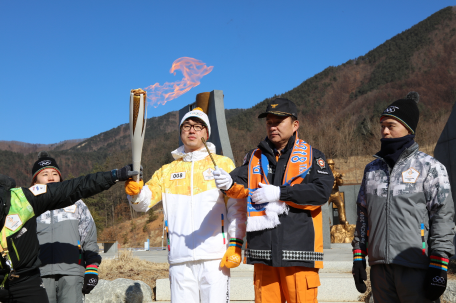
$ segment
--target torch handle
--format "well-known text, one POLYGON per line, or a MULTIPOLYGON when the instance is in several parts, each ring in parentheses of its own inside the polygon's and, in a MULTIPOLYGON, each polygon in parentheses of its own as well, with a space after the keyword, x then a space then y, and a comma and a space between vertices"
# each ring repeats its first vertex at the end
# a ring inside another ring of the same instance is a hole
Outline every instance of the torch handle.
POLYGON ((140 161, 134 161, 133 164, 133 170, 138 172, 138 175, 134 176, 133 175, 133 180, 137 182, 141 181, 140 180, 140 170, 141 166, 140 161))
MULTIPOLYGON (((132 154, 133 170, 138 172, 138 175, 134 176, 133 180, 139 183, 140 179, 141 158, 144 139, 144 135, 146 127, 147 107, 146 100, 147 96, 146 92, 140 89, 130 91, 130 135, 132 147, 132 154)), ((138 195, 131 197, 131 202, 134 204, 138 203, 138 195)))
POLYGON ((216 171, 218 168, 218 167, 206 143, 206 140, 202 137, 201 139, 211 159, 214 165, 216 171))

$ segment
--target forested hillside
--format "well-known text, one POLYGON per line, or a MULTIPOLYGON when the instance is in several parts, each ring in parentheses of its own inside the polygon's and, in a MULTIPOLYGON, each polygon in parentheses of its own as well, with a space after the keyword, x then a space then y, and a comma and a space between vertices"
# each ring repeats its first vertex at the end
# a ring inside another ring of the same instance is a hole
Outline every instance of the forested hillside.
MULTIPOLYGON (((262 101, 251 108, 227 110, 226 115, 229 133, 236 164, 240 164, 246 152, 254 147, 265 135, 264 124, 256 118, 272 98, 282 96, 295 101, 298 106, 300 125, 299 136, 332 158, 344 159, 353 156, 365 156, 378 152, 380 135, 378 127, 379 115, 386 105, 397 99, 405 97, 408 92, 413 90, 419 92, 421 115, 416 140, 421 145, 433 149, 456 100, 456 8, 448 7, 436 13, 411 28, 392 38, 368 53, 338 66, 331 66, 291 90, 262 101)), ((90 172, 118 168, 131 161, 130 141, 128 125, 121 126, 80 142, 70 148, 53 150, 49 153, 57 160, 66 179, 90 172)), ((178 112, 172 112, 160 117, 148 119, 142 162, 147 180, 161 165, 173 161, 170 152, 178 146, 178 112)), ((121 185, 117 185, 108 191, 87 200, 100 229, 136 215, 129 208, 121 185)), ((19 185, 28 186, 30 181, 30 171, 37 152, 29 153, 0 150, 0 172, 15 177, 19 185)), ((229 100, 225 100, 225 105, 229 108, 229 100)))

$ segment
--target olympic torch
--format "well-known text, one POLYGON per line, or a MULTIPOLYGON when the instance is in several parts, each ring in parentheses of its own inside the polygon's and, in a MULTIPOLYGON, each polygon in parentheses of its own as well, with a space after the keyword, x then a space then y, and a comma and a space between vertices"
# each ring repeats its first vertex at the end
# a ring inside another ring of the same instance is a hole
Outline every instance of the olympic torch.
MULTIPOLYGON (((130 133, 132 148, 132 154, 133 170, 140 172, 142 151, 146 126, 147 106, 147 94, 144 90, 140 89, 131 90, 130 97, 130 133)), ((138 183, 140 179, 140 174, 137 175, 132 178, 138 183)), ((138 195, 132 197, 131 202, 134 203, 136 202, 138 195)))

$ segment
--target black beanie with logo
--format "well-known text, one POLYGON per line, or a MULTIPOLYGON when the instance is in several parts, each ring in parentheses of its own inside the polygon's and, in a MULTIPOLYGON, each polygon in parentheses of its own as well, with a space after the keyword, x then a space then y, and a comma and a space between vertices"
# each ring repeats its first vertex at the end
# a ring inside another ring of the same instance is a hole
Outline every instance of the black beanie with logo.
POLYGON ((400 99, 395 101, 388 106, 383 112, 381 118, 382 119, 385 117, 391 117, 396 119, 400 122, 413 134, 415 134, 419 119, 419 108, 418 110, 419 94, 413 91, 408 93, 405 99, 400 99))
POLYGON ((40 173, 39 172, 45 169, 50 168, 55 169, 59 174, 62 182, 62 178, 60 170, 58 165, 54 158, 50 157, 48 153, 44 151, 42 151, 38 153, 38 159, 34 164, 32 170, 32 180, 35 180, 36 176, 40 173))

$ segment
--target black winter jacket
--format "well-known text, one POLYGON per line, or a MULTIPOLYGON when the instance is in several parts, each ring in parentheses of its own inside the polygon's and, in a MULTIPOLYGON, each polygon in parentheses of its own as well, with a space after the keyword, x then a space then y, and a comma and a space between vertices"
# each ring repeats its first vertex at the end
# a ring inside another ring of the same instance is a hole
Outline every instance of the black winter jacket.
MULTIPOLYGON (((247 240, 246 255, 248 264, 260 263, 275 267, 281 267, 300 266, 316 268, 323 268, 323 240, 321 206, 314 210, 306 210, 290 206, 288 215, 279 215, 280 224, 275 228, 247 233, 247 240)), ((280 186, 281 191, 280 200, 292 202, 301 206, 320 206, 327 202, 332 189, 334 180, 332 172, 327 165, 324 153, 312 147, 313 159, 312 166, 302 183, 291 186, 282 186, 287 163, 296 137, 292 136, 277 162, 273 144, 267 138, 257 146, 269 160, 269 166, 268 181, 273 185, 280 186)), ((243 165, 230 172, 234 182, 248 188, 248 163, 253 150, 246 155, 243 165)))
MULTIPOLYGON (((36 217, 49 210, 60 209, 71 205, 82 198, 86 198, 108 189, 115 184, 111 176, 111 172, 99 172, 101 173, 92 174, 65 181, 60 183, 48 183, 46 193, 35 195, 27 188, 22 188, 24 195, 32 207, 35 216, 28 220, 18 231, 6 238, 10 257, 14 268, 19 278, 13 280, 16 283, 26 278, 31 274, 35 274, 41 264, 38 257, 40 248, 37 236, 37 226, 36 217)), ((4 275, 9 273, 4 258, 0 258, 2 267, 0 270, 0 278, 3 282, 4 275)), ((11 197, 11 193, 5 194, 0 194, 0 199, 11 197)))

